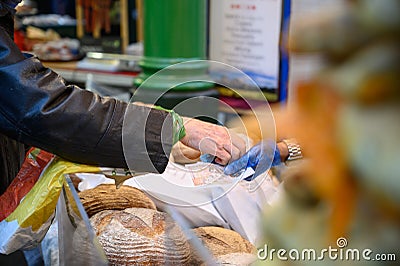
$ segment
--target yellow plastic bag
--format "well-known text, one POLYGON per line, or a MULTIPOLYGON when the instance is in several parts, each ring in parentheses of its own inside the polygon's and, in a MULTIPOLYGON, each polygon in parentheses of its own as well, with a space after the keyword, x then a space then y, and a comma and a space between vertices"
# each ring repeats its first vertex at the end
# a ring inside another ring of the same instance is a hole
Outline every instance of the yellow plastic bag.
POLYGON ((57 157, 51 161, 47 167, 42 173, 39 179, 33 187, 21 201, 17 208, 5 219, 0 222, 0 253, 5 254, 9 254, 20 249, 28 249, 38 245, 47 232, 55 215, 55 210, 65 178, 64 175, 67 174, 82 172, 101 172, 99 167, 92 166, 73 163, 57 157))

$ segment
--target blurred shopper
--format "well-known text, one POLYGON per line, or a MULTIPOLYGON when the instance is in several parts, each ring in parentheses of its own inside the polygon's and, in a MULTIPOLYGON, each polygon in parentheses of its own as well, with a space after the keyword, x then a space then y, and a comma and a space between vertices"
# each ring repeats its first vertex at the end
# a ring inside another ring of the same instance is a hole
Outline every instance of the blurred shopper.
POLYGON ((337 10, 327 10, 294 25, 289 46, 292 52, 320 54, 324 56, 326 63, 324 70, 310 80, 296 85, 296 95, 288 117, 280 131, 295 136, 308 158, 299 168, 289 169, 284 176, 286 192, 279 202, 266 212, 263 222, 264 237, 259 250, 260 264, 283 265, 398 265, 400 240, 400 157, 398 153, 400 146, 400 110, 399 106, 400 100, 400 0, 377 1, 373 0, 356 0, 337 10), (282 255, 272 254, 270 250, 275 250, 282 255))

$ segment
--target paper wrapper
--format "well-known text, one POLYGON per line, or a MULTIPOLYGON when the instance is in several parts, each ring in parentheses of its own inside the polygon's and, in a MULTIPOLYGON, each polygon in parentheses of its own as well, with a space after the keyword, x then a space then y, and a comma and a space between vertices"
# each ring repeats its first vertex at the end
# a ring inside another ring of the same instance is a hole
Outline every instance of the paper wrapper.
MULTIPOLYGON (((141 189, 155 202, 158 210, 165 211, 172 206, 187 223, 192 228, 204 226, 218 226, 234 230, 254 244, 259 240, 259 233, 258 218, 263 208, 274 203, 279 197, 282 191, 282 185, 276 183, 268 173, 260 176, 251 182, 245 181, 241 181, 227 189, 228 185, 221 182, 226 180, 227 176, 213 183, 200 185, 196 182, 207 173, 211 170, 207 168, 200 170, 191 171, 187 169, 200 168, 199 165, 178 166, 170 162, 163 174, 148 174, 132 178, 125 181, 124 184, 141 189), (203 201, 203 205, 198 203, 203 201)), ((107 178, 101 174, 93 174, 81 173, 77 175, 82 181, 77 188, 81 191, 93 188, 101 184, 113 184, 114 180, 107 178)), ((237 181, 233 177, 232 182, 237 181)), ((201 178, 202 182, 206 179, 201 178)))

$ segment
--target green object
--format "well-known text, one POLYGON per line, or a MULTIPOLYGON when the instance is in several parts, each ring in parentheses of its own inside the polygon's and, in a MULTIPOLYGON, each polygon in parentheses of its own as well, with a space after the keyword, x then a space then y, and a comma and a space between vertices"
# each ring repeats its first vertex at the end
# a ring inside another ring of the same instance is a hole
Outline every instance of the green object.
MULTIPOLYGON (((134 80, 135 87, 139 87, 149 76, 166 67, 177 63, 194 60, 201 60, 206 59, 206 41, 207 31, 206 27, 207 13, 207 0, 143 0, 143 7, 144 58, 140 63, 143 72, 134 80)), ((165 90, 174 87, 173 90, 203 90, 212 87, 213 83, 197 81, 189 82, 176 86, 176 81, 183 80, 204 80, 207 76, 208 63, 201 61, 196 61, 177 67, 170 71, 163 72, 158 78, 144 84, 145 89, 165 90)))
POLYGON ((161 110, 169 112, 171 114, 173 121, 173 144, 175 144, 186 135, 186 131, 185 131, 183 118, 174 111, 172 110, 166 109, 160 106, 155 106, 152 108, 159 110, 161 110))

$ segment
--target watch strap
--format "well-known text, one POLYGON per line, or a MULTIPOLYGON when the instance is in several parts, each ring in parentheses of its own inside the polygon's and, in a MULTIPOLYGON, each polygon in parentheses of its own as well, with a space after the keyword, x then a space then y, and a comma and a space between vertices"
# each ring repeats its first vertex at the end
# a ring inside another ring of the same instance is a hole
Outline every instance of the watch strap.
POLYGON ((290 161, 297 160, 303 158, 302 151, 300 146, 296 141, 295 139, 285 139, 281 141, 284 142, 287 146, 289 155, 286 161, 290 161))

